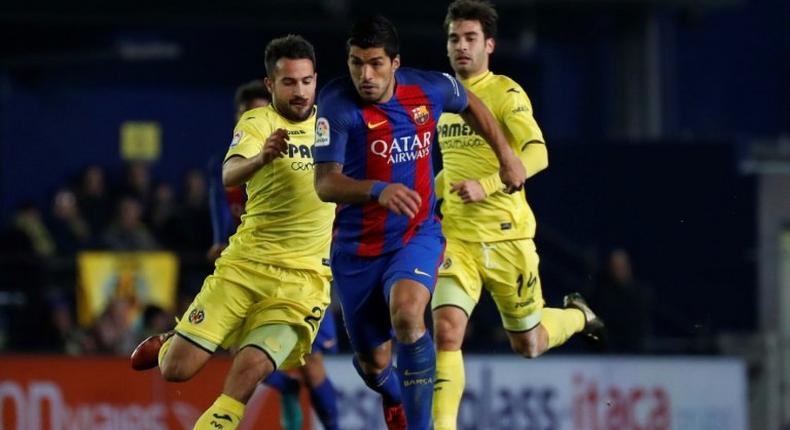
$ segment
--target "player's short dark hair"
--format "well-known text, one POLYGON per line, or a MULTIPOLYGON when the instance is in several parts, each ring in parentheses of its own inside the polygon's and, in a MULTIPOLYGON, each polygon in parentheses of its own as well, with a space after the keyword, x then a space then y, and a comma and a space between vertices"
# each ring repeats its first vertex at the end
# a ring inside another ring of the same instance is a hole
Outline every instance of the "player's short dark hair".
POLYGON ((394 59, 399 53, 399 39, 398 34, 393 24, 386 18, 380 15, 374 15, 357 20, 353 25, 349 39, 347 41, 347 51, 352 46, 356 46, 363 49, 374 48, 383 48, 388 57, 394 59))
POLYGON ((496 37, 497 31, 497 23, 498 15, 493 5, 488 0, 456 0, 450 4, 443 24, 444 34, 447 35, 450 23, 454 21, 464 20, 479 21, 485 38, 492 38, 496 37))
POLYGON ((312 63, 315 70, 317 66, 313 45, 300 35, 289 34, 289 35, 271 40, 267 45, 265 51, 265 64, 268 76, 272 78, 277 61, 282 58, 293 59, 309 59, 312 63))
POLYGON ((261 80, 254 80, 239 86, 236 90, 234 99, 235 105, 249 105, 254 99, 264 99, 271 103, 271 95, 270 93, 261 80))

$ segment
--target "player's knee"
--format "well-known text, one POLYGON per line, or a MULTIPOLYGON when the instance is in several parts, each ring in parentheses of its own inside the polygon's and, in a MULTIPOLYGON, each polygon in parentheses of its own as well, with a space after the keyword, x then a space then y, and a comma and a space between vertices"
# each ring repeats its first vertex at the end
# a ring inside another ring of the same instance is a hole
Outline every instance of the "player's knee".
POLYGON ((423 311, 418 311, 412 307, 406 307, 395 310, 392 315, 392 325, 398 340, 402 342, 412 343, 418 340, 425 331, 424 322, 422 319, 423 315, 423 311))
POLYGON ((434 325, 434 330, 436 341, 436 349, 447 351, 452 351, 460 349, 463 341, 463 327, 460 327, 452 322, 451 320, 443 318, 436 318, 434 325))
POLYGON ((390 366, 391 362, 391 356, 388 349, 385 354, 385 351, 377 350, 370 354, 357 354, 357 362, 362 373, 366 375, 372 375, 380 373, 390 366))

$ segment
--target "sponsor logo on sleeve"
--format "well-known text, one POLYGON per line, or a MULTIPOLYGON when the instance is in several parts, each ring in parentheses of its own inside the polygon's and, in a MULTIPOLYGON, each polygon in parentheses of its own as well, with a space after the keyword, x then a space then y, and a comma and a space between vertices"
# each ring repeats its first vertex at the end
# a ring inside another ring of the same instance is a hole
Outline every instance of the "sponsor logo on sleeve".
POLYGON ((315 147, 324 147, 330 145, 330 128, 329 123, 327 119, 323 117, 317 119, 316 125, 315 138, 315 147))
POLYGON ((236 147, 240 142, 243 136, 243 132, 241 131, 236 131, 233 136, 232 140, 230 144, 230 148, 236 147))

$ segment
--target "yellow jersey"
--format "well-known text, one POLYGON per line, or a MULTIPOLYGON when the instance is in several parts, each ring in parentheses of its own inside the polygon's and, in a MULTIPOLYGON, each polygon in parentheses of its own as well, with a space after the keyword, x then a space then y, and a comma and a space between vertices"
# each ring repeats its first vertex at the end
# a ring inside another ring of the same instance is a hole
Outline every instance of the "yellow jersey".
MULTIPOLYGON (((442 191, 443 232, 448 238, 476 242, 488 242, 517 239, 534 238, 536 221, 533 213, 526 200, 524 191, 512 194, 506 194, 498 177, 499 164, 495 154, 488 144, 466 124, 460 115, 444 113, 441 117, 437 127, 437 131, 444 167, 437 180, 437 189, 442 191), (488 195, 483 201, 466 204, 456 194, 449 191, 451 185, 465 179, 479 180, 488 195)), ((522 87, 508 77, 488 72, 482 75, 461 81, 465 88, 477 96, 490 110, 505 133, 508 142, 522 160, 525 149, 531 144, 545 145, 543 135, 533 116, 531 102, 522 87)), ((534 169, 528 169, 528 177, 535 173, 534 169)))
POLYGON ((248 159, 259 154, 267 138, 278 128, 287 129, 289 137, 287 153, 284 158, 276 158, 257 171, 246 183, 247 200, 241 222, 236 232, 229 240, 229 244, 222 257, 240 258, 287 268, 312 270, 329 276, 328 263, 335 204, 321 202, 314 188, 314 175, 313 150, 315 123, 315 109, 309 118, 300 122, 293 122, 283 117, 271 105, 247 111, 240 119, 234 131, 233 139, 224 160, 237 155, 248 159))

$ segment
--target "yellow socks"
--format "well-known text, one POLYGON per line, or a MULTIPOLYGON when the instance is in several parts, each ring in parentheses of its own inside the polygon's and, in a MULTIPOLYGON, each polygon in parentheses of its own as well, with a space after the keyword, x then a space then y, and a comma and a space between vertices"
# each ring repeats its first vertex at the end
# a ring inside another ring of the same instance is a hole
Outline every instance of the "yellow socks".
POLYGON ((195 424, 192 430, 235 430, 239 424, 245 408, 244 404, 222 393, 217 399, 200 417, 195 424))
POLYGON ((161 368, 161 366, 166 352, 169 348, 175 336, 174 334, 173 336, 171 336, 164 342, 160 348, 158 355, 158 363, 161 368))
POLYGON ((577 309, 568 309, 544 308, 542 311, 541 325, 546 329, 548 336, 548 347, 552 348, 564 344, 573 334, 583 331, 585 324, 585 318, 583 313, 577 309))
POLYGON ((456 430, 457 416, 465 385, 465 375, 462 351, 437 351, 436 362, 436 373, 434 382, 433 405, 434 430, 456 430))

